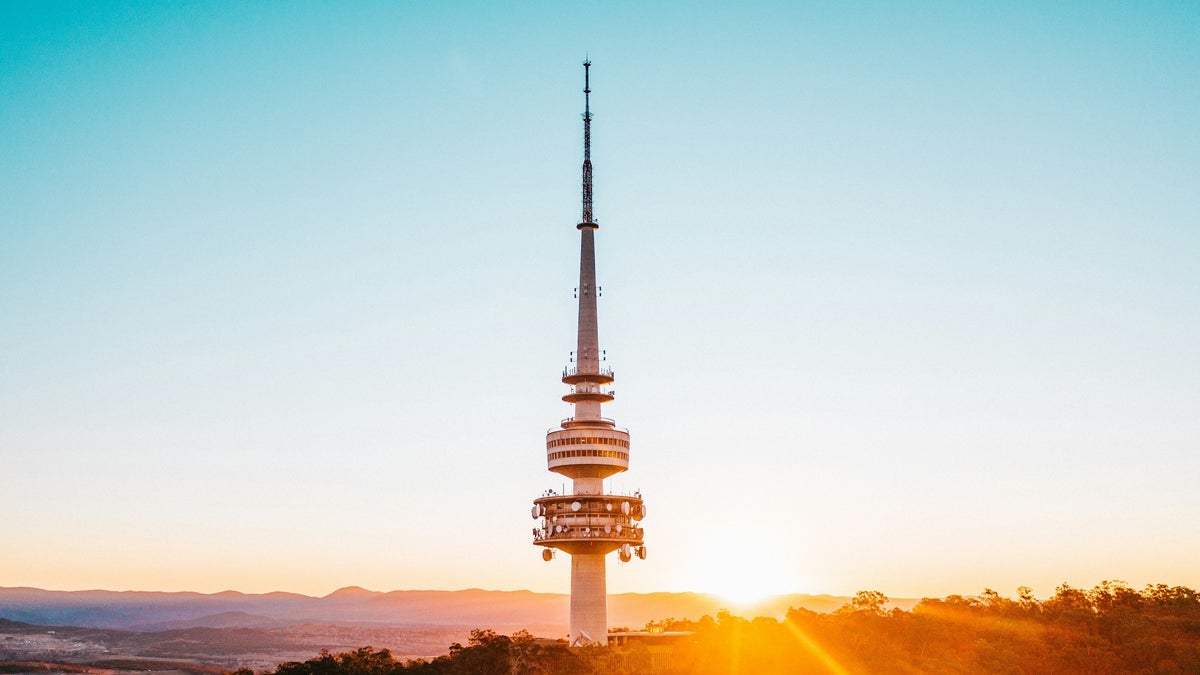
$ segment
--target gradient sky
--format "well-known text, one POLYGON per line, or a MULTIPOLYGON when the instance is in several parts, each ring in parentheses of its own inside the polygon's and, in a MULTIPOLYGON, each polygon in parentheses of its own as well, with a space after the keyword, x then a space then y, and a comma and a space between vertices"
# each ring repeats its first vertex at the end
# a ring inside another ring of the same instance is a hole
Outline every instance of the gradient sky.
POLYGON ((569 590, 566 556, 546 565, 530 541, 530 500, 564 481, 545 469, 543 432, 571 413, 558 378, 574 342, 583 55, 592 56, 601 341, 617 374, 617 401, 605 409, 633 434, 631 469, 611 486, 646 494, 648 560, 610 566, 609 591, 697 590, 733 594, 880 590, 894 597, 1054 588, 1110 580, 1200 585, 1200 3, 973 3, 356 3, 0 2, 0 586, 325 593, 339 587, 569 590))

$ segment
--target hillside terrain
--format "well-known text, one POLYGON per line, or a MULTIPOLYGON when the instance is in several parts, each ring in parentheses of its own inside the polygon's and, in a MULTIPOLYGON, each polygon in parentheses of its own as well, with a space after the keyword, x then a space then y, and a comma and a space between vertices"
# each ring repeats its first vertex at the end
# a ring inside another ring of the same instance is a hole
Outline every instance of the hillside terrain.
POLYGON ((240 669, 268 670, 283 662, 306 659, 322 650, 345 651, 367 644, 390 650, 401 658, 429 658, 445 653, 449 644, 467 639, 471 627, 442 625, 392 627, 344 626, 313 624, 265 628, 227 627, 202 627, 152 631, 136 631, 70 626, 41 626, 0 619, 0 673, 35 672, 39 669, 26 665, 25 669, 14 669, 11 665, 41 663, 70 664, 98 670, 217 672, 240 669))
MULTIPOLYGON (((472 628, 485 627, 507 633, 523 630, 547 639, 566 636, 569 595, 511 591, 406 591, 378 592, 355 587, 343 588, 321 598, 289 593, 245 594, 231 591, 209 594, 186 592, 53 591, 31 588, 0 587, 0 672, 39 672, 36 663, 54 663, 56 671, 73 665, 96 673, 155 670, 251 669, 266 670, 288 661, 302 661, 321 651, 347 651, 369 645, 403 659, 431 658, 446 654, 451 644, 468 642, 472 628)), ((730 604, 714 596, 690 593, 617 594, 609 597, 610 624, 638 628, 663 617, 697 617, 716 614, 730 604)), ((781 617, 793 606, 818 611, 833 611, 849 599, 830 596, 790 595, 774 597, 742 611, 748 614, 781 617)), ((896 606, 911 606, 914 602, 901 600, 896 606)))
MULTIPOLYGON (((247 594, 231 591, 217 593, 121 591, 56 591, 19 587, 0 587, 0 619, 43 625, 74 626, 147 632, 189 628, 280 628, 305 624, 328 625, 418 625, 487 626, 503 630, 524 628, 553 637, 566 632, 570 596, 563 594, 471 589, 455 591, 414 590, 381 592, 348 586, 321 598, 290 593, 247 594)), ((609 622, 611 626, 639 626, 664 617, 697 617, 727 609, 747 615, 782 617, 789 608, 800 607, 814 611, 830 611, 848 602, 848 597, 794 594, 775 596, 750 605, 734 606, 728 601, 710 594, 661 592, 645 594, 627 593, 608 596, 609 622)), ((916 603, 916 599, 896 599, 892 605, 906 610, 916 603)))
MULTIPOLYGON (((1104 582, 1087 591, 1064 584, 1047 600, 1039 601, 1023 586, 1013 600, 986 588, 980 595, 923 599, 906 610, 876 591, 862 591, 831 612, 792 607, 781 617, 759 616, 749 619, 722 610, 694 618, 666 618, 646 623, 647 634, 620 634, 611 646, 568 649, 564 640, 548 639, 562 628, 552 624, 513 630, 510 637, 491 628, 469 628, 466 624, 292 623, 270 614, 229 610, 185 620, 207 625, 140 631, 90 627, 41 626, 0 619, 0 673, 79 673, 89 675, 125 675, 152 670, 160 675, 215 675, 223 671, 274 673, 278 675, 346 675, 568 673, 583 675, 632 672, 673 675, 823 672, 844 673, 1044 673, 1117 674, 1200 673, 1200 592, 1180 586, 1151 585, 1140 591, 1119 582, 1104 582), (245 622, 267 622, 258 627, 232 625, 245 622)), ((376 615, 355 613, 349 599, 371 602, 384 595, 358 589, 335 594, 346 616, 376 615)), ((484 591, 449 594, 461 602, 484 591)))

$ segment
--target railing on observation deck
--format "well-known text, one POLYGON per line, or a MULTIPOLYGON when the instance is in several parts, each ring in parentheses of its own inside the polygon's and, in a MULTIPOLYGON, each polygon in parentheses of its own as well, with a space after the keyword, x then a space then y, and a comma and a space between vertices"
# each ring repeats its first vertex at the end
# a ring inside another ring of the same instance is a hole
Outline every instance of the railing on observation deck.
POLYGON ((623 528, 620 532, 615 531, 605 532, 601 529, 593 528, 588 533, 582 528, 574 527, 562 532, 556 532, 549 530, 539 530, 534 536, 534 541, 540 541, 558 539, 590 539, 594 538, 615 539, 625 539, 633 541, 643 540, 644 536, 644 529, 640 527, 623 528))
POLYGON ((572 386, 570 393, 573 394, 586 394, 593 393, 602 394, 615 397, 615 391, 611 390, 605 390, 598 388, 592 389, 582 388, 579 386, 572 386))
POLYGON ((587 497, 591 498, 602 497, 629 497, 639 500, 643 500, 640 490, 636 490, 632 492, 609 492, 587 493, 560 493, 551 489, 546 489, 538 499, 549 497, 562 498, 587 497))
MULTIPOLYGON (((616 427, 615 419, 603 417, 599 417, 597 418, 587 418, 579 421, 596 421, 601 422, 608 426, 628 432, 624 427, 616 427)), ((570 417, 560 420, 560 426, 564 426, 569 423, 572 423, 576 421, 576 417, 570 417)), ((550 433, 556 431, 561 431, 561 429, 550 428, 547 433, 550 433)))
MULTIPOLYGON (((616 379, 613 370, 607 367, 603 367, 598 369, 595 373, 581 373, 584 374, 597 374, 616 379)), ((562 378, 581 374, 576 367, 569 367, 564 367, 562 378)))

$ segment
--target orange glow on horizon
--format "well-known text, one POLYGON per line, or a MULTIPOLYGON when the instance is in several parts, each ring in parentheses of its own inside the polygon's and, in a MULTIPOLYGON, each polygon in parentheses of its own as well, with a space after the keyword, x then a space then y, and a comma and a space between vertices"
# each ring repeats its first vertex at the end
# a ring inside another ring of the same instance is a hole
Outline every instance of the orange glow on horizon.
POLYGON ((791 621, 783 621, 782 624, 787 627, 798 643, 807 651, 818 658, 828 670, 836 675, 848 675, 849 671, 844 668, 818 643, 791 621))

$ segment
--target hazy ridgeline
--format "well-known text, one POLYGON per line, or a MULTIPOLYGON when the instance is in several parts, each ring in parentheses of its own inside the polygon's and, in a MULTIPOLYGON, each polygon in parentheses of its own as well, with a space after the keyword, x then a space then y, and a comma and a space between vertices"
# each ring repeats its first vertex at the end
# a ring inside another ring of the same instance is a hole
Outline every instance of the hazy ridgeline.
POLYGON ((395 673, 500 674, 570 673, 593 674, 621 672, 660 673, 1195 673, 1200 672, 1200 595, 1190 588, 1155 585, 1138 592, 1120 582, 1105 582, 1088 591, 1061 585, 1053 597, 1040 602, 1024 587, 1013 600, 988 589, 977 597, 950 596, 943 599, 923 599, 909 611, 888 607, 888 599, 879 592, 861 591, 848 604, 828 614, 793 608, 783 620, 761 617, 749 620, 724 612, 694 620, 667 619, 650 624, 671 631, 693 631, 692 637, 672 648, 614 647, 569 650, 561 644, 545 644, 521 630, 510 637, 483 630, 473 631, 467 645, 453 644, 447 655, 431 660, 398 661, 387 651, 367 647, 341 654, 324 653, 308 661, 280 664, 274 675, 391 675, 395 673))
MULTIPOLYGON (((471 589, 455 591, 416 590, 381 592, 348 586, 321 598, 289 593, 246 594, 230 591, 212 594, 180 592, 48 591, 37 588, 0 588, 0 618, 32 624, 74 626, 140 631, 155 631, 200 627, 244 627, 271 628, 310 623, 345 625, 458 625, 467 627, 489 626, 507 632, 525 628, 541 636, 566 635, 570 597, 566 594, 471 589)), ((698 593, 660 592, 612 594, 608 596, 609 618, 613 625, 639 625, 661 616, 698 616, 715 613, 729 604, 718 596, 698 593)), ((747 614, 782 617, 790 607, 803 607, 817 611, 833 611, 850 598, 824 595, 790 594, 770 597, 738 610, 747 614)), ((917 599, 893 599, 892 605, 910 609, 917 599)))

